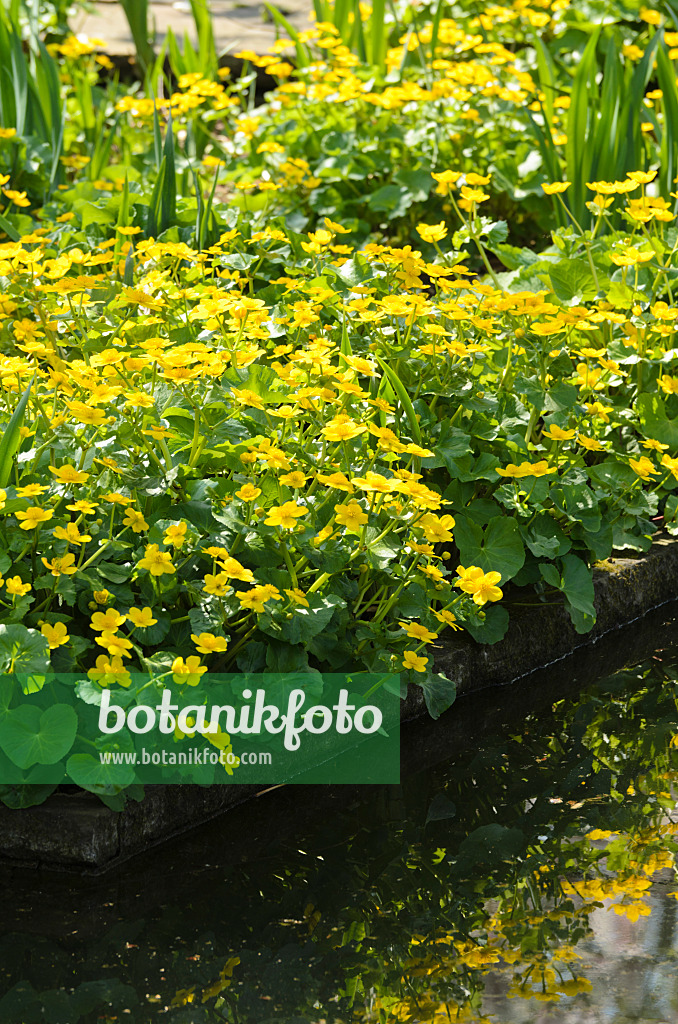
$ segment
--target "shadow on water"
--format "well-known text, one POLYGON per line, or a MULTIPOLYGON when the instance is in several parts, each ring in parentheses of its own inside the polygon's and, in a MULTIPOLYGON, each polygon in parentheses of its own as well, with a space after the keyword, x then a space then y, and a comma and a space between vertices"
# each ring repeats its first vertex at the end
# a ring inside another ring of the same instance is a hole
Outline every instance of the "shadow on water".
POLYGON ((678 987, 672 967, 678 952, 673 866, 678 818, 673 793, 678 776, 678 654, 675 609, 668 607, 509 687, 464 698, 438 723, 412 723, 403 736, 404 780, 400 787, 288 787, 275 790, 98 878, 9 869, 0 872, 0 1023, 7 1024, 100 1024, 105 1021, 270 1024, 421 1021, 669 1021, 678 1020, 678 987))

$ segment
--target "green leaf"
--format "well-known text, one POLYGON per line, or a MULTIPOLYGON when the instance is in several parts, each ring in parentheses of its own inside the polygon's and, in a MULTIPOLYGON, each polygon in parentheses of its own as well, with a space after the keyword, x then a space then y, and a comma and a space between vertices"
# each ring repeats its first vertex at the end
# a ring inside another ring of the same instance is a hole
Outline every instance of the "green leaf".
POLYGON ((7 712, 0 723, 0 746, 13 763, 23 770, 37 764, 55 764, 68 753, 76 736, 78 721, 77 713, 67 704, 53 704, 43 711, 36 707, 24 705, 7 712))
POLYGON ((433 821, 448 820, 455 817, 457 812, 455 804, 443 793, 437 793, 434 797, 429 806, 426 819, 426 824, 433 821))
POLYGON ((556 265, 548 272, 552 288, 558 299, 565 303, 569 303, 573 300, 582 301, 594 298, 598 290, 593 276, 590 269, 586 263, 573 260, 565 260, 556 265))
POLYGON ((463 516, 458 516, 454 532, 455 541, 460 553, 461 564, 467 568, 472 565, 480 566, 484 572, 495 571, 501 573, 501 583, 507 583, 522 567, 525 560, 525 552, 519 529, 515 521, 506 517, 498 517, 491 521, 485 529, 463 516))
POLYGON ((672 450, 678 449, 678 417, 668 419, 665 401, 657 394, 647 394, 643 393, 636 399, 635 408, 640 420, 642 430, 645 436, 659 441, 664 444, 668 444, 672 450))
POLYGON ((456 698, 456 683, 440 673, 435 674, 428 674, 424 680, 416 679, 416 683, 423 689, 425 702, 430 715, 434 719, 439 718, 454 702, 456 698))
POLYGON ((15 455, 21 442, 21 430, 32 385, 35 377, 24 392, 18 404, 3 433, 0 443, 0 488, 4 488, 9 482, 15 455))
POLYGON ((497 823, 493 823, 479 827, 464 839, 459 848, 459 857, 470 857, 475 862, 488 863, 515 858, 523 849, 525 845, 525 838, 523 832, 516 828, 508 828, 497 823))
POLYGON ((66 765, 66 770, 73 783, 93 792, 117 793, 135 781, 134 765, 124 764, 102 764, 100 759, 86 753, 77 753, 70 757, 66 765))
POLYGON ((541 564, 540 571, 542 576, 548 584, 558 589, 564 594, 571 619, 578 633, 587 633, 595 623, 596 617, 592 571, 582 559, 572 553, 568 553, 560 559, 560 568, 553 564, 541 564))
POLYGON ((380 357, 375 355, 377 361, 397 396, 404 410, 408 420, 412 434, 418 444, 421 444, 421 434, 419 426, 419 422, 409 396, 402 382, 394 370, 380 357))
POLYGON ((484 619, 479 622, 471 621, 464 623, 464 627, 477 643, 492 645, 502 640, 506 634, 509 624, 509 615, 507 609, 499 605, 485 606, 484 619))
POLYGON ((19 624, 6 625, 2 624, 0 628, 0 673, 16 673, 27 674, 47 672, 50 666, 49 651, 49 646, 44 636, 36 630, 27 628, 19 624))
POLYGON ((336 608, 345 606, 345 601, 337 595, 320 596, 315 594, 310 594, 306 596, 309 603, 309 607, 298 606, 293 610, 291 619, 284 620, 282 624, 280 634, 289 644, 296 645, 307 641, 319 634, 329 623, 336 608))
POLYGON ((545 513, 539 515, 527 529, 523 528, 521 532, 528 548, 537 558, 554 558, 565 554, 571 548, 571 542, 551 516, 545 513))

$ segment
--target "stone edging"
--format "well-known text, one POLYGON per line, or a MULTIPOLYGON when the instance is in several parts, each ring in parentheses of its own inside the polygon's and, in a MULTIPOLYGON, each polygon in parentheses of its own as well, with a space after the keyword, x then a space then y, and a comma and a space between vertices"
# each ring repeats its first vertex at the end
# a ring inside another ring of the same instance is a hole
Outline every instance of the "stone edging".
MULTIPOLYGON (((595 641, 610 631, 624 627, 649 611, 678 597, 678 540, 661 534, 648 552, 634 558, 611 558, 594 570, 596 625, 588 634, 578 634, 573 627, 568 613, 562 604, 535 604, 534 608, 513 616, 506 638, 493 646, 482 646, 467 640, 448 640, 435 658, 435 668, 456 682, 458 695, 471 693, 488 687, 508 684, 537 669, 548 665, 595 641)), ((411 686, 403 710, 402 721, 408 721, 426 714, 422 690, 411 686)))

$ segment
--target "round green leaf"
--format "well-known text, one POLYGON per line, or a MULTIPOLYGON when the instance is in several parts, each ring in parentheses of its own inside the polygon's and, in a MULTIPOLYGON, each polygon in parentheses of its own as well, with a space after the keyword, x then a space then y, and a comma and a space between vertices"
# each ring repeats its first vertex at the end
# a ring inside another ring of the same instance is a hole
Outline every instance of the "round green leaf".
POLYGON ((41 673, 46 673, 50 667, 49 646, 47 641, 39 631, 27 628, 19 624, 1 624, 0 629, 0 673, 20 673, 24 674, 41 673))
POLYGON ((0 746, 12 762, 23 770, 36 764, 51 765, 59 761, 71 748, 77 731, 78 719, 74 709, 64 704, 54 704, 41 712, 39 708, 25 705, 7 712, 0 723, 0 746))
POLYGON ((102 790, 109 794, 116 793, 135 782, 135 771, 133 765, 123 764, 104 764, 97 758, 85 753, 79 753, 71 756, 68 761, 66 767, 67 772, 73 782, 85 789, 95 792, 102 790))

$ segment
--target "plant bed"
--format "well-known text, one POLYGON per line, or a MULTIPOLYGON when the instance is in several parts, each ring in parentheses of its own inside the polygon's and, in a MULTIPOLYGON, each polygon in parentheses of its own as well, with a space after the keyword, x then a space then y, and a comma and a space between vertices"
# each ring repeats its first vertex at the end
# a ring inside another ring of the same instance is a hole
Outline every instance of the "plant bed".
MULTIPOLYGON (((479 736, 501 713, 505 702, 528 701, 532 707, 548 704, 603 674, 645 658, 665 642, 675 642, 675 607, 668 604, 678 596, 678 541, 662 538, 649 553, 634 559, 615 559, 595 573, 597 627, 585 638, 575 632, 563 607, 543 606, 513 619, 507 637, 493 648, 462 641, 445 643, 436 658, 441 670, 456 682, 459 696, 470 698, 481 691, 516 684, 510 689, 486 699, 481 722, 467 700, 455 705, 434 724, 430 720, 419 689, 412 687, 402 707, 403 732, 401 736, 403 777, 441 760, 475 728, 479 736), (655 611, 667 605, 667 612, 655 611)), ((257 796, 269 787, 228 785, 205 788, 196 786, 149 786, 141 803, 129 802, 121 812, 104 807, 94 794, 56 791, 44 804, 18 811, 0 807, 0 861, 24 866, 86 872, 108 870, 124 860, 257 796)))
MULTIPOLYGON (((104 691, 135 702, 132 672, 158 687, 170 679, 185 694, 219 672, 303 673, 311 685, 327 670, 400 676, 407 715, 422 708, 439 717, 478 672, 456 636, 473 637, 489 682, 512 679, 521 643, 547 660, 617 620, 612 601, 595 595, 593 567, 613 554, 648 552, 660 527, 678 533, 678 350, 672 347, 677 246, 670 203, 674 142, 663 106, 639 125, 635 106, 654 104, 653 60, 667 104, 675 53, 652 17, 642 15, 634 47, 622 46, 624 160, 607 161, 608 115, 594 103, 598 61, 621 40, 621 25, 592 26, 558 4, 547 15, 488 16, 489 43, 479 44, 474 12, 438 19, 402 40, 372 21, 357 58, 340 42, 345 25, 315 27, 295 38, 296 68, 276 54, 243 56, 251 72, 230 81, 203 32, 204 69, 191 50, 169 46, 170 81, 159 61, 139 88, 99 80, 104 57, 74 37, 45 48, 34 31, 24 40, 0 11, 0 61, 15 76, 2 85, 0 257, 0 422, 0 673, 23 673, 38 693, 48 670, 74 674, 77 700, 94 705, 104 691), (257 108, 253 90, 256 72, 264 69, 280 84, 257 108), (522 242, 551 239, 539 253, 522 242)), ((81 784, 120 811, 128 786, 100 768, 95 752, 58 735, 62 783, 81 784)), ((22 791, 0 786, 0 799, 16 807, 48 797, 52 781, 22 791)), ((20 729, 8 704, 0 722, 0 768, 20 729)))

